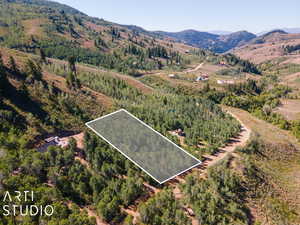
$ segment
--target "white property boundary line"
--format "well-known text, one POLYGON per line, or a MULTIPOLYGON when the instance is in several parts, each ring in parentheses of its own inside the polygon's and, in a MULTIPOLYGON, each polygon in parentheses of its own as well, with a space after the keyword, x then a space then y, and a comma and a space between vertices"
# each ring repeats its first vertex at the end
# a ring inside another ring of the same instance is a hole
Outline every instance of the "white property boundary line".
POLYGON ((160 184, 162 184, 174 178, 179 175, 184 173, 193 168, 198 166, 199 165, 203 163, 198 159, 170 140, 160 133, 155 130, 151 127, 124 109, 120 109, 120 110, 114 112, 98 118, 94 120, 87 122, 85 125, 93 131, 99 136, 103 139, 128 159, 141 169, 152 178, 160 184), (144 125, 156 133, 175 146, 197 161, 198 161, 198 163, 192 166, 165 180, 161 182, 159 181, 153 176, 148 172, 141 166, 137 163, 115 146, 98 132, 89 125, 89 124, 105 118, 112 115, 122 111, 125 112, 144 125))

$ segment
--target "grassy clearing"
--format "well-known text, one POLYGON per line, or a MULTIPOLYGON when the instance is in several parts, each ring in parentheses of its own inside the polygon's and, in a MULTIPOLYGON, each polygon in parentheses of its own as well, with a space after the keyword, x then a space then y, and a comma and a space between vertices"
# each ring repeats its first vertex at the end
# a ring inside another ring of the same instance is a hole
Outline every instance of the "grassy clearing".
POLYGON ((36 36, 42 37, 44 36, 43 27, 42 29, 42 24, 46 24, 48 22, 47 19, 35 18, 37 19, 31 19, 22 21, 22 25, 24 26, 25 34, 29 36, 33 35, 36 36))
POLYGON ((254 136, 248 146, 239 150, 242 152, 243 160, 241 163, 245 182, 247 183, 248 195, 248 206, 251 210, 253 218, 252 220, 256 222, 255 224, 274 225, 288 224, 291 225, 298 225, 300 221, 300 217, 299 213, 300 205, 299 192, 300 184, 299 180, 300 176, 299 169, 300 155, 299 150, 289 143, 275 144, 267 143, 264 139, 254 136))
POLYGON ((260 136, 262 139, 274 144, 285 144, 290 143, 295 145, 299 150, 300 148, 300 147, 299 143, 296 138, 287 131, 279 128, 267 122, 261 120, 253 116, 249 113, 243 110, 235 108, 224 106, 222 106, 223 108, 232 113, 235 115, 237 115, 244 124, 260 136))
POLYGON ((277 108, 276 111, 285 117, 285 119, 290 120, 296 120, 300 119, 300 100, 284 99, 282 99, 281 102, 282 105, 277 108))
POLYGON ((300 212, 300 161, 299 142, 288 132, 254 117, 249 113, 239 109, 227 107, 222 107, 240 118, 239 119, 257 135, 260 144, 256 145, 252 143, 252 147, 247 146, 243 151, 243 163, 237 162, 237 170, 242 168, 244 176, 246 170, 246 179, 247 187, 252 191, 248 198, 248 206, 251 210, 251 215, 255 224, 274 225, 287 224, 294 225, 298 225, 300 221, 300 216, 298 212, 300 212))

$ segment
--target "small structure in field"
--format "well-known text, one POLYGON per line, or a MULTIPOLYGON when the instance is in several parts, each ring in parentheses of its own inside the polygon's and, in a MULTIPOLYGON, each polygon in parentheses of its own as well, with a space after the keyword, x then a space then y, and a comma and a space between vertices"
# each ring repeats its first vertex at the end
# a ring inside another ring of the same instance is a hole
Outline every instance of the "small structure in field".
POLYGON ((203 81, 205 81, 209 79, 209 76, 205 74, 200 76, 199 75, 196 79, 196 82, 203 81))
POLYGON ((46 139, 45 140, 45 144, 44 144, 39 147, 38 146, 38 151, 41 152, 45 152, 48 148, 48 147, 52 146, 56 146, 64 148, 64 147, 68 146, 69 142, 68 141, 64 139, 65 140, 58 138, 60 137, 56 136, 54 137, 50 137, 46 139))
POLYGON ((222 66, 227 66, 227 63, 224 61, 222 61, 218 64, 222 66))
POLYGON ((171 78, 176 78, 176 75, 174 74, 169 74, 168 77, 171 78))
POLYGON ((233 84, 236 82, 232 80, 217 80, 217 83, 222 85, 225 84, 233 84))

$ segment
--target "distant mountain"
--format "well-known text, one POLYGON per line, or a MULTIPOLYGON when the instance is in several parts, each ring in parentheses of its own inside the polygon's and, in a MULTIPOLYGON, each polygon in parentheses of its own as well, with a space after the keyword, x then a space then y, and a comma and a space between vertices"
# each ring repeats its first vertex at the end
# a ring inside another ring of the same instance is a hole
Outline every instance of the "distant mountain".
POLYGON ((236 47, 242 45, 257 37, 253 34, 246 31, 241 31, 232 33, 225 35, 219 35, 206 32, 202 32, 194 30, 186 30, 179 32, 167 32, 159 31, 154 33, 167 37, 171 37, 177 40, 196 47, 207 49, 211 50, 217 53, 223 53, 236 47))
POLYGON ((300 33, 300 28, 283 28, 282 30, 286 31, 288 33, 300 33))
POLYGON ((280 40, 282 39, 282 35, 284 35, 289 34, 285 31, 280 29, 276 29, 276 30, 271 31, 264 34, 253 39, 248 43, 253 44, 262 44, 266 42, 280 40))
POLYGON ((276 29, 268 31, 264 31, 256 34, 258 35, 256 36, 261 36, 267 33, 271 32, 275 30, 280 30, 284 31, 288 33, 294 34, 296 33, 300 33, 300 28, 279 28, 281 29, 276 29))
POLYGON ((218 40, 219 35, 212 34, 207 32, 202 32, 194 30, 183 30, 185 31, 177 32, 168 32, 160 31, 154 32, 162 36, 169 37, 173 38, 177 40, 196 47, 209 48, 213 45, 214 42, 218 40))
POLYGON ((232 31, 228 31, 218 30, 211 30, 213 31, 208 31, 208 33, 210 33, 218 35, 227 35, 233 33, 232 31))
POLYGON ((160 35, 155 32, 149 31, 141 27, 134 25, 119 25, 126 28, 136 33, 139 33, 154 37, 160 37, 160 35))
POLYGON ((236 47, 238 47, 245 44, 255 38, 256 38, 256 35, 253 34, 246 31, 237 31, 239 32, 235 32, 228 35, 225 35, 219 36, 219 41, 220 41, 217 46, 219 50, 218 52, 227 51, 236 47))

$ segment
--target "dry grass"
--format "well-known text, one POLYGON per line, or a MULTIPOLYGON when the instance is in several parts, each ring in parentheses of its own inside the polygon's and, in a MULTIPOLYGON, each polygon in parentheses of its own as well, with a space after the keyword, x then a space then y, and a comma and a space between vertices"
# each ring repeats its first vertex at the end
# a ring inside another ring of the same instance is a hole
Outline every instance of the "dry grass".
POLYGON ((42 24, 46 24, 48 22, 47 19, 35 18, 37 19, 24 20, 22 23, 23 27, 24 25, 25 34, 29 36, 33 35, 36 36, 42 36, 44 35, 43 28, 41 26, 42 24))
POLYGON ((210 75, 215 73, 225 68, 227 68, 223 66, 210 64, 207 63, 203 65, 200 71, 202 73, 204 73, 210 75))
MULTIPOLYGON (((288 206, 289 212, 300 212, 300 164, 299 143, 296 138, 289 133, 261 120, 257 119, 247 112, 242 110, 230 107, 224 107, 225 109, 238 116, 242 122, 256 133, 260 135, 261 139, 266 143, 270 143, 274 146, 279 145, 286 146, 292 144, 299 149, 291 154, 286 148, 279 152, 273 152, 275 158, 272 157, 260 162, 261 165, 269 171, 272 177, 272 184, 278 193, 276 197, 282 201, 282 204, 287 204, 288 206)), ((262 221, 262 224, 269 225, 271 224, 266 221, 263 208, 262 202, 258 201, 259 202, 249 202, 251 210, 251 212, 255 219, 262 221)), ((299 215, 295 215, 293 222, 294 225, 299 224, 300 220, 299 215)))
POLYGON ((3 36, 8 33, 8 28, 2 27, 0 27, 0 35, 3 36))
POLYGON ((296 120, 300 119, 300 100, 282 99, 281 101, 282 105, 278 107, 277 107, 275 111, 279 113, 284 116, 287 120, 296 120))
POLYGON ((86 40, 82 42, 84 43, 81 45, 85 48, 94 49, 95 48, 94 41, 90 40, 86 40))
POLYGON ((225 106, 221 106, 225 109, 235 115, 248 127, 255 133, 256 133, 265 141, 274 144, 286 144, 290 143, 295 145, 300 150, 300 146, 298 140, 289 132, 285 130, 283 130, 271 124, 261 120, 253 116, 249 113, 243 110, 235 108, 225 106))
MULTIPOLYGON (((249 44, 241 47, 233 51, 233 53, 244 59, 250 60, 251 61, 255 63, 261 63, 270 60, 276 59, 284 56, 282 48, 282 46, 291 45, 295 45, 300 44, 300 35, 298 34, 290 34, 286 35, 276 35, 268 39, 265 43, 261 44, 249 44)), ((287 55, 286 57, 287 59, 283 62, 286 63, 299 63, 300 61, 300 55, 287 55)))
POLYGON ((31 55, 26 53, 21 52, 19 51, 6 48, 4 48, 0 47, 0 51, 2 55, 4 63, 7 64, 10 56, 13 56, 16 62, 19 66, 23 66, 26 60, 26 59, 31 58, 31 55))
POLYGON ((281 78, 282 82, 280 83, 287 85, 291 87, 300 88, 300 72, 296 73, 295 73, 287 75, 281 78))
MULTIPOLYGON (((49 83, 53 85, 66 93, 68 93, 73 92, 67 87, 65 78, 62 77, 48 72, 44 72, 43 75, 43 79, 47 81, 49 83)), ((89 93, 96 101, 98 103, 108 108, 112 107, 113 103, 113 99, 109 97, 98 92, 96 92, 87 87, 83 86, 81 89, 89 93)))
POLYGON ((281 80, 280 84, 289 86, 290 87, 293 89, 292 92, 292 94, 296 96, 300 96, 300 72, 295 73, 281 76, 280 78, 281 80))

